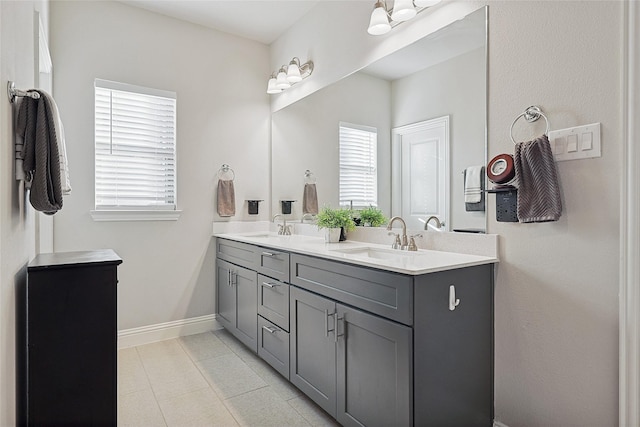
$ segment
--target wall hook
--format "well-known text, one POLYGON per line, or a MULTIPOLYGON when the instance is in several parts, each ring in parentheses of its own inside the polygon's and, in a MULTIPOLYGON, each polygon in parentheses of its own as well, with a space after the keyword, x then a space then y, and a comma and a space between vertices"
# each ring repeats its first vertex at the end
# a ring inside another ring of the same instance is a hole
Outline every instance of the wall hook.
POLYGON ((452 311, 460 304, 460 299, 456 298, 455 290, 455 286, 454 285, 450 285, 449 292, 449 310, 452 311))

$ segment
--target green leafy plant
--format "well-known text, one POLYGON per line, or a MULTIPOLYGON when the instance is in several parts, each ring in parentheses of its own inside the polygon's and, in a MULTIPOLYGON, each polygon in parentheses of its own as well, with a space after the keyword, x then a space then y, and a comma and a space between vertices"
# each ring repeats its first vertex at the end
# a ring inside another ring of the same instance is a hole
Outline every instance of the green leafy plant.
POLYGON ((318 228, 343 228, 347 231, 351 231, 356 227, 352 217, 352 211, 348 209, 333 209, 329 207, 323 207, 317 216, 317 224, 318 228))
POLYGON ((372 206, 368 206, 370 207, 364 209, 360 211, 360 218, 363 223, 369 223, 373 227, 377 227, 386 224, 388 220, 379 208, 372 206))

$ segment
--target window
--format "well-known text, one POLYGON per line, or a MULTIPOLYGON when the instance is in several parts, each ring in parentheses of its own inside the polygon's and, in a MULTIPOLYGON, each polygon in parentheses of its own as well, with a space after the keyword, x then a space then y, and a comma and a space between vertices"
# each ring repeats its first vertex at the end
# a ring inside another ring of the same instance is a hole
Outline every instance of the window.
POLYGON ((95 211, 176 211, 176 93, 103 80, 95 79, 95 211))
POLYGON ((340 161, 340 175, 339 179, 340 205, 351 205, 359 207, 377 206, 377 128, 340 122, 339 129, 340 161))

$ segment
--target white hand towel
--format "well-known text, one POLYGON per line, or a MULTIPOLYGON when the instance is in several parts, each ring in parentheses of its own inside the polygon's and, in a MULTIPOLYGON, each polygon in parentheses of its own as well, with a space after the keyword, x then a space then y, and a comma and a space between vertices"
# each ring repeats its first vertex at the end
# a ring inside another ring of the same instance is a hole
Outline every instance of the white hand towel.
POLYGON ((465 199, 465 203, 479 203, 481 200, 481 193, 482 189, 481 184, 482 175, 481 177, 482 166, 472 166, 467 168, 466 168, 464 189, 465 199))

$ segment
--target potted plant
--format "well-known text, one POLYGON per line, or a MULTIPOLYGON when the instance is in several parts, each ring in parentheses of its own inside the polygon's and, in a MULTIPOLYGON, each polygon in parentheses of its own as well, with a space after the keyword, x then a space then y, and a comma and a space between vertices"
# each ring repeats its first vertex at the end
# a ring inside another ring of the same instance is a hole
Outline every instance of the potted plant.
POLYGON ((325 207, 317 214, 317 225, 319 229, 325 229, 325 241, 333 243, 340 241, 341 230, 348 231, 355 229, 355 224, 352 218, 352 212, 348 209, 333 209, 329 207, 325 207))
POLYGON ((366 226, 377 227, 386 224, 388 220, 379 208, 372 206, 371 206, 360 211, 360 218, 362 223, 366 226))

